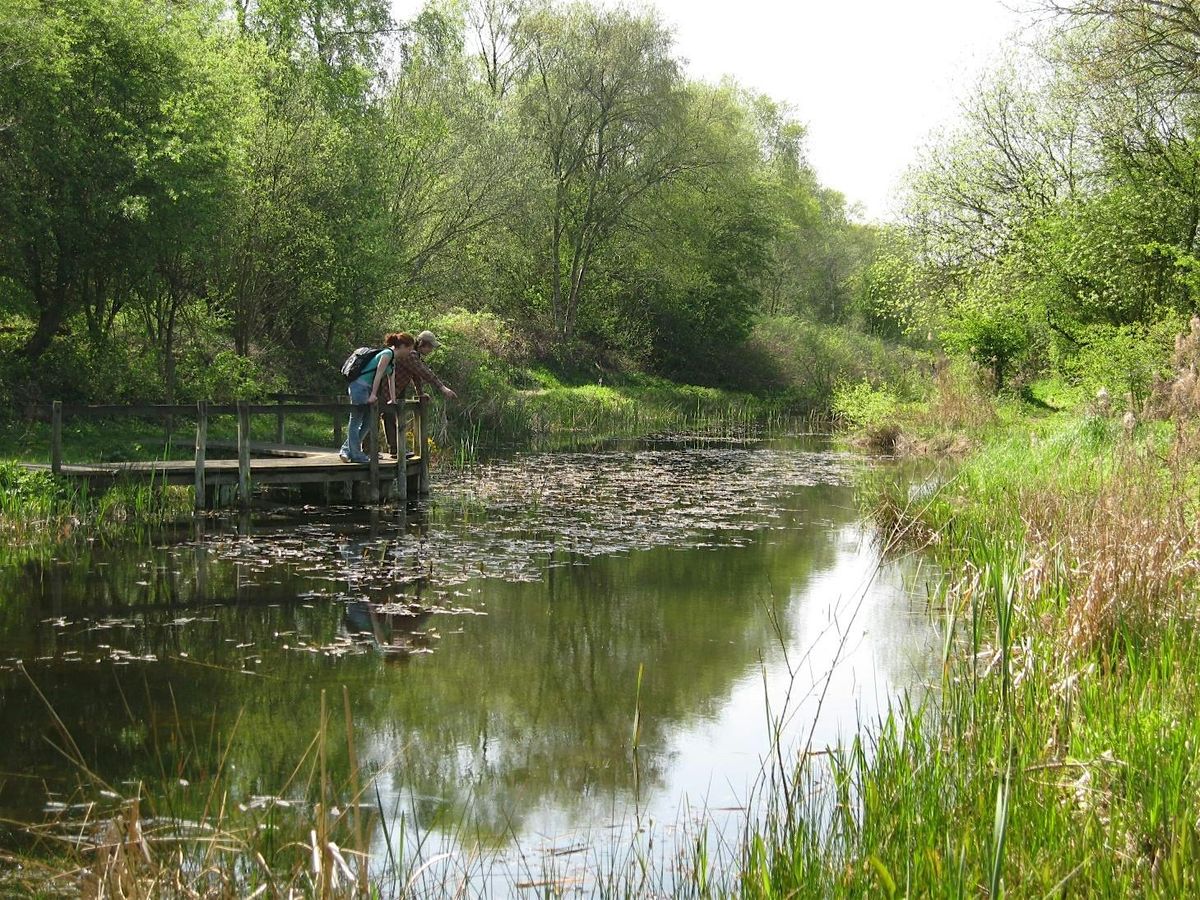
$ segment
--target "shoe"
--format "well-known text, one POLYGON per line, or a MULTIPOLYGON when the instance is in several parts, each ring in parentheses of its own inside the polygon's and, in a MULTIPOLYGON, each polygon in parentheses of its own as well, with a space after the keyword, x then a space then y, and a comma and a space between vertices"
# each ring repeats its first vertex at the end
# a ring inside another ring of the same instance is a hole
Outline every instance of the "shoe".
POLYGON ((339 451, 339 459, 344 463, 350 463, 351 459, 349 455, 344 451, 339 451))
POLYGON ((364 455, 360 457, 353 457, 350 461, 357 464, 365 464, 370 462, 370 458, 364 455))
POLYGON ((413 451, 406 451, 406 459, 412 459, 416 458, 416 453, 413 451))

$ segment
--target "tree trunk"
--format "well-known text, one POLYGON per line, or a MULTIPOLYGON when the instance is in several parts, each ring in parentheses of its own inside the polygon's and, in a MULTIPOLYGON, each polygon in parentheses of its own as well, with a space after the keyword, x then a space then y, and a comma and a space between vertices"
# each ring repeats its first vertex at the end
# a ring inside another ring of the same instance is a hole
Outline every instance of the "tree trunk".
POLYGON ((48 349, 55 335, 59 329, 64 319, 65 305, 62 301, 52 301, 48 304, 38 303, 39 311, 37 326, 33 334, 23 347, 21 353, 31 362, 36 362, 48 349))

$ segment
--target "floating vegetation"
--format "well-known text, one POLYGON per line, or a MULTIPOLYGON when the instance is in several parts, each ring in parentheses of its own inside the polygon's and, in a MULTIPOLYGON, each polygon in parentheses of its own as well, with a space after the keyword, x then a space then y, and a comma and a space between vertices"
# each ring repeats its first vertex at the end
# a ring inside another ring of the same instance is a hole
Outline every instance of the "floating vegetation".
POLYGON ((259 604, 299 627, 273 629, 270 641, 222 639, 219 653, 210 641, 205 661, 238 669, 258 666, 261 653, 282 650, 338 657, 379 648, 388 653, 430 651, 420 632, 395 641, 392 633, 412 631, 403 620, 432 614, 461 616, 487 612, 478 586, 490 580, 518 583, 540 580, 553 569, 578 565, 591 558, 667 546, 682 549, 737 547, 755 539, 755 533, 794 526, 782 497, 796 488, 844 483, 853 464, 846 456, 823 451, 765 449, 749 446, 702 445, 682 450, 666 446, 623 453, 526 454, 465 468, 438 486, 437 504, 413 517, 371 516, 352 508, 316 511, 278 510, 244 531, 244 523, 208 523, 203 531, 177 543, 137 549, 96 547, 79 562, 52 557, 43 568, 21 570, 37 579, 14 590, 36 590, 60 604, 79 597, 104 612, 44 618, 42 625, 54 631, 56 654, 30 654, 29 661, 42 662, 73 650, 79 662, 123 664, 186 659, 187 655, 166 650, 172 631, 220 632, 226 627, 208 610, 259 604), (122 631, 125 636, 98 647, 97 634, 122 631), (340 618, 317 605, 334 603, 340 618))

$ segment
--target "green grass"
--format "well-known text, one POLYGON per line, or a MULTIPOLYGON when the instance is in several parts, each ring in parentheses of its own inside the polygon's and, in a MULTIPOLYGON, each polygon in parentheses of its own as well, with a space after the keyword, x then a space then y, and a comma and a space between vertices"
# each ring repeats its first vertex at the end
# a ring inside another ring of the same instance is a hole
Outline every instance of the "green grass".
POLYGON ((897 485, 873 488, 887 530, 928 549, 951 571, 941 603, 948 631, 943 679, 922 703, 904 702, 852 744, 837 749, 816 791, 780 801, 768 828, 748 840, 743 862, 743 893, 748 896, 986 896, 1057 897, 1195 896, 1200 887, 1200 772, 1195 763, 1200 731, 1200 637, 1195 628, 1197 530, 1193 506, 1177 485, 1193 482, 1198 463, 1194 437, 1172 441, 1163 425, 1152 426, 1129 438, 1110 420, 1061 415, 997 427, 977 452, 950 471, 937 494, 909 503, 897 485))
POLYGON ((90 491, 86 484, 55 476, 47 471, 27 471, 16 463, 0 461, 0 562, 10 565, 32 558, 42 557, 73 542, 88 539, 104 541, 123 540, 143 541, 149 539, 155 531, 187 514, 194 505, 190 488, 149 483, 119 483, 104 491, 90 491))
POLYGON ((514 447, 542 449, 573 449, 593 447, 614 439, 632 439, 660 433, 702 433, 712 436, 745 434, 752 427, 782 422, 787 412, 776 401, 720 389, 678 384, 649 376, 627 377, 618 384, 566 385, 547 372, 535 373, 539 388, 499 391, 476 398, 466 394, 458 401, 433 408, 429 430, 436 444, 444 449, 440 458, 463 464, 476 458, 479 453, 514 447))

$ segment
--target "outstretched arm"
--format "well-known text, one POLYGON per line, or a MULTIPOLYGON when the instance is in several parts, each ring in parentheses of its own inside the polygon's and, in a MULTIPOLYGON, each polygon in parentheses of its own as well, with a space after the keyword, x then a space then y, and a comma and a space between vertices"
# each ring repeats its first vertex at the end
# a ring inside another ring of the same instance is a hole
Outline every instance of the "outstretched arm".
POLYGON ((457 394, 441 381, 429 366, 415 354, 411 354, 403 360, 402 364, 417 382, 424 382, 432 384, 440 390, 444 397, 451 399, 456 398, 457 394))

